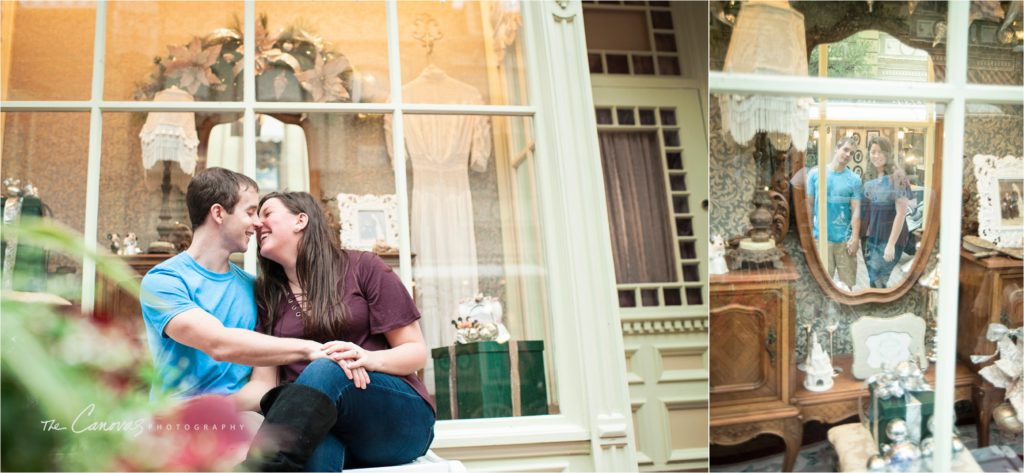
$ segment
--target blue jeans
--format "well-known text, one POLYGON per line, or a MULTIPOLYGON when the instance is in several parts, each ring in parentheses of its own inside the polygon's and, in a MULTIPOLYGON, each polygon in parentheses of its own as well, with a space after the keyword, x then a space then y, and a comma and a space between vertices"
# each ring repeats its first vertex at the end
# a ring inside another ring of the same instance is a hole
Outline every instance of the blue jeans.
POLYGON ((425 454, 434 437, 435 415, 430 406, 401 378, 383 373, 369 372, 371 381, 366 389, 357 389, 335 362, 320 358, 306 367, 295 382, 317 389, 336 401, 338 416, 333 428, 319 445, 306 465, 305 470, 338 472, 345 468, 354 468, 392 466, 408 463, 425 454))
POLYGON ((898 244, 895 249, 893 260, 888 262, 884 260, 884 252, 888 241, 877 241, 865 240, 862 245, 863 254, 869 277, 870 286, 873 288, 885 288, 892 272, 899 262, 903 248, 898 244))

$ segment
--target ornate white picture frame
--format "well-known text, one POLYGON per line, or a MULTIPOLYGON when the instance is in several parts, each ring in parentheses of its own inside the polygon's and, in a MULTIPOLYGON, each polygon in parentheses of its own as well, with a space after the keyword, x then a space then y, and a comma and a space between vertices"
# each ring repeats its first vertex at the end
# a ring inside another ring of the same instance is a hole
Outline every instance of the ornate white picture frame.
POLYGON ((1024 159, 1010 155, 1000 158, 990 155, 975 155, 973 159, 974 170, 979 198, 978 218, 979 222, 979 236, 1001 248, 1024 248, 1024 194, 1024 159))
POLYGON ((895 317, 886 318, 863 316, 849 326, 854 348, 853 375, 859 379, 865 379, 872 375, 883 371, 885 365, 895 366, 897 362, 914 359, 923 370, 927 369, 928 361, 924 343, 926 324, 924 319, 911 313, 906 313, 895 317))
POLYGON ((368 251, 372 250, 375 243, 380 240, 392 247, 397 247, 399 238, 398 219, 398 203, 395 194, 377 195, 369 194, 361 195, 340 193, 337 197, 341 230, 341 240, 343 248, 368 251))

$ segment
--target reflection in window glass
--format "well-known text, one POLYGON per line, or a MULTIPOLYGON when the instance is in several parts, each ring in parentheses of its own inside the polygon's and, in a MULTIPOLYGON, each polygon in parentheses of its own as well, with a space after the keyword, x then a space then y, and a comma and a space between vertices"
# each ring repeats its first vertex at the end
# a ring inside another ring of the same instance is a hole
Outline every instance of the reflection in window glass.
POLYGON ((240 19, 244 17, 243 3, 238 1, 198 2, 155 1, 151 2, 111 2, 107 7, 107 46, 104 94, 107 100, 153 100, 157 93, 173 86, 185 91, 196 101, 239 101, 242 97, 242 52, 240 19))
POLYGON ((943 80, 945 50, 946 6, 944 2, 881 2, 872 5, 870 12, 861 2, 795 2, 791 4, 792 11, 785 14, 767 12, 765 7, 747 9, 748 16, 744 18, 745 2, 716 1, 711 2, 709 24, 710 70, 722 71, 728 50, 743 45, 764 52, 754 57, 764 59, 764 64, 753 65, 745 64, 746 68, 783 74, 804 75, 802 70, 781 71, 772 65, 792 56, 807 58, 809 76, 814 76, 926 82, 943 80), (802 26, 804 33, 803 44, 799 44, 799 38, 789 41, 775 32, 782 27, 778 22, 786 18, 785 30, 796 30, 802 26), (798 51, 804 45, 807 51, 798 51))
POLYGON ((490 2, 469 1, 444 3, 411 1, 398 3, 398 19, 403 81, 403 100, 412 103, 436 103, 522 105, 526 103, 524 57, 522 42, 520 2, 516 1, 490 2), (419 92, 422 87, 436 87, 435 93, 425 95, 419 92))
MULTIPOLYGON (((84 232, 86 183, 84 178, 88 159, 89 117, 87 113, 36 113, 21 112, 0 114, 0 128, 3 132, 1 169, 4 182, 2 193, 6 204, 19 209, 18 216, 46 216, 78 232, 84 232)), ((79 261, 57 253, 39 250, 6 235, 3 241, 4 251, 0 251, 0 255, 5 255, 8 244, 16 248, 13 263, 14 274, 13 289, 21 291, 53 293, 72 301, 81 302, 82 269, 79 261)), ((11 263, 5 260, 3 266, 6 271, 11 263)))
POLYGON ((0 70, 2 74, 2 100, 86 100, 90 99, 96 7, 92 2, 50 2, 2 1, 0 5, 0 49, 0 70))
POLYGON ((994 3, 994 8, 975 8, 972 4, 972 18, 978 17, 971 23, 968 34, 968 82, 980 84, 1001 85, 1022 85, 1022 69, 1024 69, 1024 21, 1021 17, 1020 3, 1010 2, 1007 4, 994 3))

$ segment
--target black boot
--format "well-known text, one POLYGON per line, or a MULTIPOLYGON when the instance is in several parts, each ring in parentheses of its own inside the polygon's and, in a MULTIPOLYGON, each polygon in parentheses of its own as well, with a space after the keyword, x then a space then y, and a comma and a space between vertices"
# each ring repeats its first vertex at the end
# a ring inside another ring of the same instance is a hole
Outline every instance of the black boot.
POLYGON ((301 471, 316 448, 337 421, 337 411, 334 401, 320 391, 301 384, 290 384, 272 389, 260 402, 265 414, 265 420, 255 436, 247 458, 241 466, 248 471, 301 471))

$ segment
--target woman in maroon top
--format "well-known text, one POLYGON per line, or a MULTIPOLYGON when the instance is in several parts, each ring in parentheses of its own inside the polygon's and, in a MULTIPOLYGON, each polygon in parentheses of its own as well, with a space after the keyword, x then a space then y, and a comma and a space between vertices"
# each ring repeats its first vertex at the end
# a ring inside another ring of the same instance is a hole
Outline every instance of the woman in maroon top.
POLYGON ((310 194, 304 192, 270 193, 260 201, 259 215, 263 226, 258 229, 260 275, 255 286, 259 320, 257 330, 279 337, 305 338, 325 343, 324 350, 330 358, 278 367, 256 367, 263 375, 277 377, 279 384, 260 401, 266 417, 245 466, 265 471, 340 471, 344 468, 391 466, 410 462, 425 453, 432 440, 436 408, 416 372, 426 364, 427 350, 418 322, 420 315, 404 285, 390 267, 372 253, 342 250, 336 236, 328 227, 323 208, 310 194))

